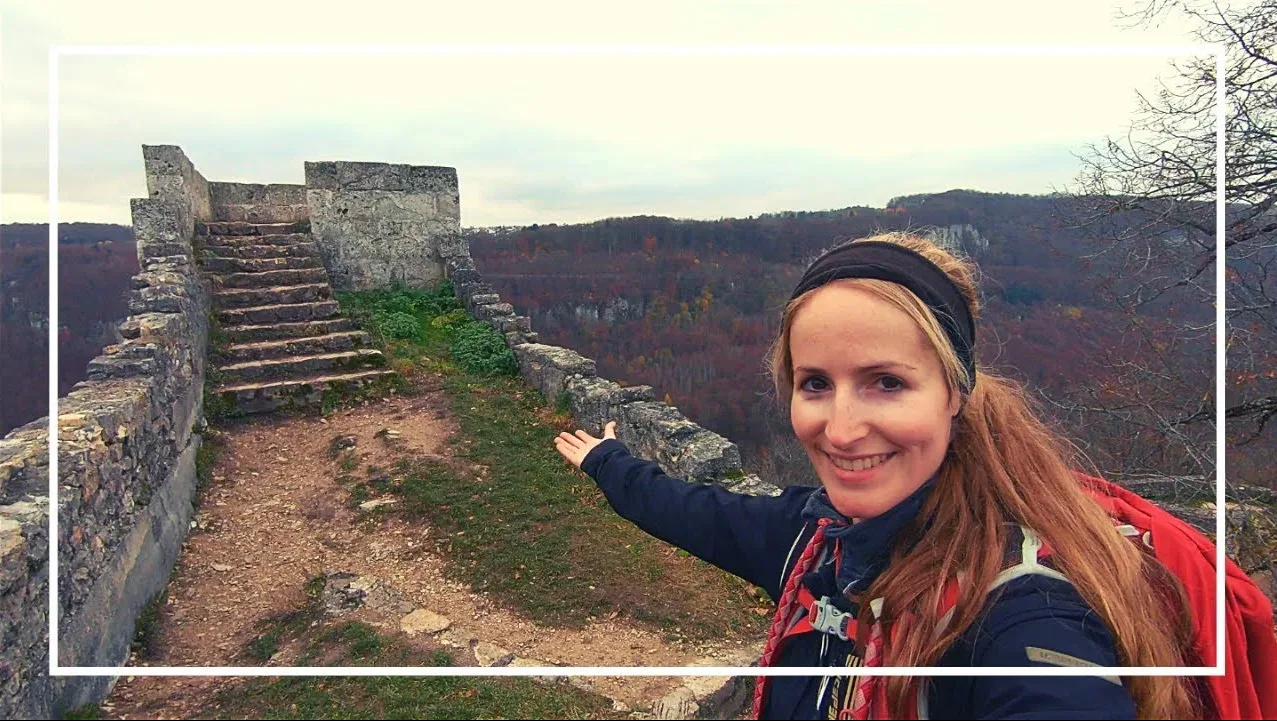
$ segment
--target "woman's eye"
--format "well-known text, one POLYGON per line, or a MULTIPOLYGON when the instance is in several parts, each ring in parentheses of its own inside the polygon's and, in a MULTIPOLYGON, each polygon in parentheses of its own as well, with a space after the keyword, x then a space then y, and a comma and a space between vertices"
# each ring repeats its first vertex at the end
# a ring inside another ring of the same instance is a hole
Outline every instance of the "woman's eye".
POLYGON ((809 392, 818 392, 826 389, 827 385, 823 379, 817 376, 813 376, 808 378, 800 385, 800 389, 809 392))
POLYGON ((898 378, 891 376, 884 376, 879 379, 879 382, 883 384, 883 389, 887 391, 897 391, 904 388, 904 383, 898 378))

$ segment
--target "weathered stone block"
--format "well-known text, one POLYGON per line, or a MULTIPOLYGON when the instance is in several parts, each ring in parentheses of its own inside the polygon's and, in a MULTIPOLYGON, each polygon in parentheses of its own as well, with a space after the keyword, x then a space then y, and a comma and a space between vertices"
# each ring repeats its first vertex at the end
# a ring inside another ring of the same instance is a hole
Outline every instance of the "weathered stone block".
POLYGON ((450 256, 445 257, 445 267, 450 275, 458 270, 473 270, 477 272, 477 268, 473 259, 467 252, 467 254, 450 256))
POLYGON ((168 198, 135 198, 131 200, 132 219, 135 236, 139 249, 151 244, 184 244, 189 248, 193 227, 187 232, 182 222, 182 210, 176 202, 168 198))
POLYGON ((471 269, 460 268, 449 272, 448 279, 453 283, 454 288, 462 285, 477 284, 482 282, 482 277, 477 270, 471 269))
POLYGON ((493 318, 504 316, 513 316, 513 306, 509 303, 495 303, 485 305, 477 306, 473 314, 478 320, 489 320, 493 318))
POLYGON ((460 234, 447 233, 441 235, 439 239, 439 251, 440 255, 446 262, 455 259, 470 259, 470 254, 468 241, 460 234))
POLYGON ((358 290, 384 288, 400 282, 411 287, 432 287, 447 277, 440 245, 447 243, 454 251, 460 231, 455 169, 375 163, 339 162, 306 163, 307 201, 314 237, 336 290, 358 290))
POLYGON ((165 198, 179 203, 184 208, 184 214, 194 220, 205 221, 211 218, 211 208, 209 183, 196 169, 180 147, 169 145, 148 146, 143 144, 142 149, 149 198, 165 198))
POLYGON ((454 290, 457 296, 464 301, 475 295, 493 293, 495 292, 491 285, 481 280, 477 281, 463 282, 453 281, 454 290))
POLYGON ((510 315, 492 317, 488 319, 489 324, 496 330, 503 334, 513 332, 517 329, 517 322, 515 316, 510 315))
POLYGON ((618 439, 624 433, 625 441, 637 455, 656 461, 671 475, 698 482, 714 482, 743 474, 738 447, 726 439, 705 429, 686 418, 677 408, 659 402, 637 402, 621 406, 618 421, 618 439))
POLYGON ((208 183, 211 201, 214 206, 227 205, 243 205, 247 206, 262 205, 273 206, 306 205, 305 191, 307 186, 299 184, 264 184, 217 182, 208 183))
MULTIPOLYGON (((569 409, 573 417, 593 432, 599 435, 608 421, 618 420, 621 406, 630 403, 653 400, 653 392, 651 386, 623 387, 612 381, 596 377, 573 377, 566 382, 565 389, 569 396, 569 409)), ((551 402, 557 403, 557 398, 549 398, 551 402)))
POLYGON ((737 478, 726 478, 718 482, 728 490, 737 493, 760 496, 764 495, 771 496, 779 496, 782 489, 775 485, 764 481, 759 476, 752 474, 737 478))
POLYGON ((53 718, 51 700, 61 687, 62 681, 48 676, 48 505, 46 476, 46 491, 0 507, 0 638, 4 638, 4 652, 0 660, 0 718, 53 718))
POLYGON ((452 194, 456 194, 458 190, 458 181, 456 169, 451 167, 431 166, 405 166, 408 168, 407 189, 411 192, 422 192, 452 194))
POLYGON ((230 205, 213 205, 212 211, 214 220, 220 222, 279 223, 289 223, 308 220, 309 216, 308 205, 278 205, 258 204, 230 205))
POLYGON ((46 416, 13 430, 0 441, 0 505, 12 504, 28 495, 45 495, 48 490, 48 424, 46 416))
POLYGON ((570 376, 576 375, 588 377, 596 376, 595 361, 586 358, 571 350, 554 346, 529 343, 513 347, 512 350, 518 361, 521 375, 528 384, 540 390, 549 401, 553 402, 564 389, 570 376))

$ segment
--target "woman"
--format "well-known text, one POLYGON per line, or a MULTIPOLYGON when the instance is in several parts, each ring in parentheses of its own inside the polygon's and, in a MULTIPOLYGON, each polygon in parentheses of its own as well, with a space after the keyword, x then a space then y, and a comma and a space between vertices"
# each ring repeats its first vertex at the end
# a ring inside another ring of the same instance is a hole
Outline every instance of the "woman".
MULTIPOLYGON (((595 479, 615 510, 646 531, 764 589, 779 603, 761 665, 808 666, 1184 666, 1191 623, 1182 588, 1161 566, 1116 531, 1108 515, 1086 495, 1071 469, 1071 448, 1036 419, 1017 385, 976 368, 974 343, 979 307, 972 267, 926 239, 888 233, 836 247, 809 266, 787 306, 769 359, 779 399, 787 403, 793 429, 821 480, 821 488, 789 487, 777 497, 752 497, 669 478, 654 464, 631 457, 609 423, 601 440, 581 431, 555 438, 559 452, 595 479)), ((754 710, 765 718, 943 717, 948 718, 1188 718, 1201 714, 1190 682, 1170 677, 869 677, 833 677, 760 679, 754 710)))

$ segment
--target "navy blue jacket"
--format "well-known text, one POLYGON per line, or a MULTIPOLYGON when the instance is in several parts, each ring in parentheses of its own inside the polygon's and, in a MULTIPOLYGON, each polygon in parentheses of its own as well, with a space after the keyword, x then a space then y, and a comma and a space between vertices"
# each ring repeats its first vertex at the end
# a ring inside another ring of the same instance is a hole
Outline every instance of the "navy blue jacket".
MULTIPOLYGON (((654 463, 633 457, 623 443, 607 439, 590 451, 581 468, 595 480, 616 512, 648 533, 765 590, 775 602, 808 537, 801 514, 815 488, 789 487, 776 497, 741 495, 714 485, 690 483, 669 477, 654 463)), ((1047 658, 1066 665, 1117 666, 1115 643, 1109 631, 1069 583, 1038 574, 1012 580, 936 665, 956 667, 985 666, 1049 666, 1047 658)), ((938 677, 929 678, 926 695, 928 715, 933 718, 972 719, 1133 719, 1137 713, 1131 696, 1116 679, 1093 677, 938 677)), ((916 512, 930 484, 882 516, 855 524, 852 537, 844 537, 844 564, 864 569, 866 586, 886 564, 894 531, 916 512)), ((762 717, 780 719, 826 719, 832 697, 845 698, 833 677, 776 677, 771 677, 762 717)), ((822 632, 797 635, 786 643, 775 666, 843 666, 853 643, 822 632)), ((815 597, 837 597, 845 610, 855 610, 837 593, 832 562, 802 578, 815 597)))

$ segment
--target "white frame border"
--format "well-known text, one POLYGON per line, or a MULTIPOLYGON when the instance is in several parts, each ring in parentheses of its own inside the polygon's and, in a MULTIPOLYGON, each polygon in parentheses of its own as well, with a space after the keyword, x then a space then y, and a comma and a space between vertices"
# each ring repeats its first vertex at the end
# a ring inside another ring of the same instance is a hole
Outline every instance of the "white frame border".
POLYGON ((1225 390, 1224 304, 1225 254, 1225 51, 1215 44, 1118 46, 940 45, 896 46, 850 45, 729 45, 701 46, 653 45, 302 45, 265 47, 252 45, 95 45, 51 46, 49 50, 49 353, 49 520, 49 672, 51 676, 419 676, 914 676, 1225 676, 1225 493, 1225 430, 1222 400, 1225 390), (1081 57, 1214 56, 1216 63, 1216 443, 1216 657, 1214 667, 1095 667, 1081 668, 1005 667, 884 667, 876 668, 792 667, 382 667, 65 667, 58 664, 58 478, 58 295, 58 137, 59 68, 61 56, 118 55, 204 56, 239 55, 285 56, 308 55, 544 56, 819 57, 1081 57))

